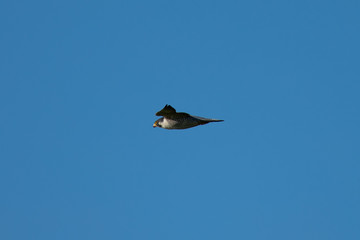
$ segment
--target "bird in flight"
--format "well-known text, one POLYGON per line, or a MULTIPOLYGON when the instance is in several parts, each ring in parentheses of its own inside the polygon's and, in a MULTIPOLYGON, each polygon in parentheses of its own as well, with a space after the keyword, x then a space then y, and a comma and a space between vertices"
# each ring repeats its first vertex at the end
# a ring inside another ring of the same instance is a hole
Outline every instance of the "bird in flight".
POLYGON ((193 116, 187 113, 181 112, 176 112, 176 111, 172 106, 168 105, 166 105, 162 110, 156 113, 156 116, 163 116, 163 117, 155 121, 154 125, 153 123, 153 128, 158 127, 166 129, 185 129, 193 127, 200 125, 203 125, 212 122, 221 122, 225 120, 222 120, 212 119, 195 116, 193 116))

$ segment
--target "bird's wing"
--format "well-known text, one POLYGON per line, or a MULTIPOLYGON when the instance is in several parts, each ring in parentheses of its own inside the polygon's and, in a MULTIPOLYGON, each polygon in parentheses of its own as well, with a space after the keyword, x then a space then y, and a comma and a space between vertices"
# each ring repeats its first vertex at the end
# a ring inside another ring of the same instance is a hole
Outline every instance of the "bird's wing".
POLYGON ((156 116, 166 116, 171 115, 176 113, 176 111, 173 107, 169 105, 165 105, 165 107, 160 111, 156 113, 156 116))
POLYGON ((185 119, 191 117, 191 115, 187 113, 181 112, 177 113, 175 113, 167 115, 166 118, 174 120, 180 120, 185 119))

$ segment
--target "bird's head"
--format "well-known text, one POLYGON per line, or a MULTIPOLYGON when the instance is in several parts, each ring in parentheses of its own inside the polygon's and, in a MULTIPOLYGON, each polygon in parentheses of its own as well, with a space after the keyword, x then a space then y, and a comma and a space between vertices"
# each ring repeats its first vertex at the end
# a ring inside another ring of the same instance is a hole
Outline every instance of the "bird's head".
POLYGON ((161 119, 156 120, 153 125, 154 129, 156 127, 158 127, 162 128, 162 124, 163 118, 159 118, 161 119))
POLYGON ((153 125, 154 129, 156 127, 160 127, 159 124, 159 120, 156 120, 153 125))

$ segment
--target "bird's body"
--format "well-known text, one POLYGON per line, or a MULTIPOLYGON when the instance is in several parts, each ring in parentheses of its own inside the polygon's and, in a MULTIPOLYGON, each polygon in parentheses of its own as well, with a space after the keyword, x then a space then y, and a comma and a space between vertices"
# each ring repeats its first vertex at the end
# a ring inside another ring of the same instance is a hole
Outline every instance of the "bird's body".
POLYGON ((224 120, 211 119, 195 116, 193 116, 187 113, 179 112, 178 114, 174 108, 169 105, 166 105, 162 110, 156 113, 156 116, 164 116, 154 122, 153 127, 158 127, 166 129, 185 129, 197 126, 206 124, 210 122, 220 122, 224 120))

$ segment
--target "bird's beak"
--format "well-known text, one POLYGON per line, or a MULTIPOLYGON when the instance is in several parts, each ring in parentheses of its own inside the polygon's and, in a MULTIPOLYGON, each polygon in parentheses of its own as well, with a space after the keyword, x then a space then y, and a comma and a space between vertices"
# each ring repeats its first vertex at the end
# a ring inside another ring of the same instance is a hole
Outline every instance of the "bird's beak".
POLYGON ((153 124, 153 128, 157 127, 157 123, 156 122, 153 124))

